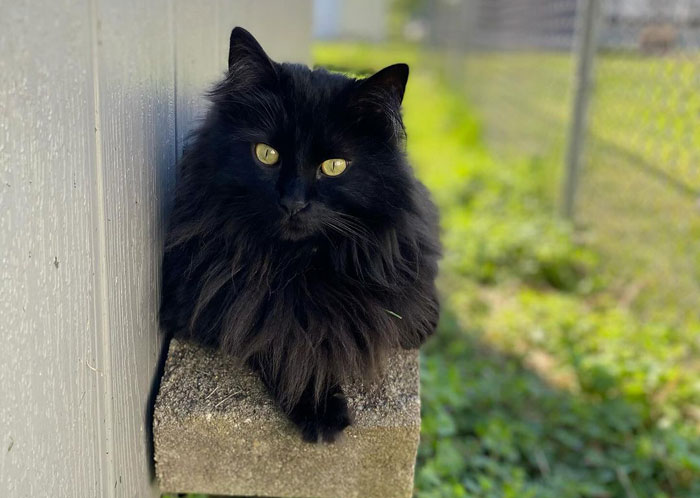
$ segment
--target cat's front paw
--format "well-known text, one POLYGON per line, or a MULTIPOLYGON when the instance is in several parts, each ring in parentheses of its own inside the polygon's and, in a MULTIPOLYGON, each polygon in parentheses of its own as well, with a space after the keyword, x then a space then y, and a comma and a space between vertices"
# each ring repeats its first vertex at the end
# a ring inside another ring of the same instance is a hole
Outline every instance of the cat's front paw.
POLYGON ((329 443, 334 442, 344 429, 352 423, 352 418, 347 401, 343 393, 337 393, 327 398, 325 403, 315 409, 310 409, 300 417, 294 417, 295 421, 301 430, 303 439, 308 442, 316 443, 320 440, 329 443))

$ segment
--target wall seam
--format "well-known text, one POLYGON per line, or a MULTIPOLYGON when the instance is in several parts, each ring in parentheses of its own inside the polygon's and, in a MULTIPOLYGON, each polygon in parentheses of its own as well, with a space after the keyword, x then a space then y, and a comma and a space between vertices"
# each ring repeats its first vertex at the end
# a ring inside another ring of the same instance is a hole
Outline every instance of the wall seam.
POLYGON ((178 97, 177 74, 177 34, 175 26, 176 6, 176 1, 171 1, 169 4, 171 46, 172 48, 171 52, 173 72, 173 107, 174 129, 174 141, 175 153, 174 155, 176 162, 179 161, 180 143, 178 124, 178 97))
POLYGON ((96 312, 101 331, 101 363, 100 374, 102 381, 102 391, 101 408, 103 417, 102 432, 102 458, 104 459, 102 496, 115 497, 114 440, 113 442, 114 425, 111 353, 107 261, 107 246, 103 157, 103 142, 101 130, 101 112, 99 68, 99 18, 97 0, 89 0, 91 33, 91 53, 93 88, 93 110, 95 139, 96 207, 95 223, 97 231, 98 267, 95 274, 99 294, 96 300, 96 312))
MULTIPOLYGON (((216 28, 216 32, 218 37, 223 40, 222 33, 221 18, 224 13, 222 9, 223 6, 220 0, 215 3, 216 28)), ((222 57, 222 47, 221 42, 216 44, 217 62, 220 66, 222 60, 228 60, 228 55, 226 58, 222 57)))

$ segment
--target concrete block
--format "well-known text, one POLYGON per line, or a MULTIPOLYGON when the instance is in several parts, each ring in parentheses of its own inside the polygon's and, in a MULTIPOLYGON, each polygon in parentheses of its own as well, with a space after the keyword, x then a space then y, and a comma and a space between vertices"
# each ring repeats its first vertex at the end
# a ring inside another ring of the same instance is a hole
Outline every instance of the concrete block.
POLYGON ((312 444, 304 442, 295 428, 281 413, 256 375, 220 353, 184 341, 172 340, 154 413, 154 441, 157 479, 163 492, 193 492, 223 495, 282 497, 373 498, 411 497, 413 488, 413 475, 420 428, 419 368, 417 351, 400 351, 391 357, 383 381, 377 386, 367 388, 360 385, 350 385, 345 388, 356 422, 346 430, 340 440, 332 444, 312 444))

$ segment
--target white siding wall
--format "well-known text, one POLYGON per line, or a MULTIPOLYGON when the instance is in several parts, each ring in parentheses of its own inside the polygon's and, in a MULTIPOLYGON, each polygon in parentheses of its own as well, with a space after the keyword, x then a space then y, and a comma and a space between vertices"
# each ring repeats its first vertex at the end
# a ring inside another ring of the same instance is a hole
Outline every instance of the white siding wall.
POLYGON ((0 335, 0 497, 145 497, 157 494, 151 479, 149 403, 161 345, 157 324, 160 253, 175 164, 186 136, 205 106, 201 94, 224 70, 231 27, 241 25, 252 31, 274 58, 309 62, 311 10, 310 0, 209 0, 198 2, 183 0, 122 1, 96 0, 0 0, 0 335))

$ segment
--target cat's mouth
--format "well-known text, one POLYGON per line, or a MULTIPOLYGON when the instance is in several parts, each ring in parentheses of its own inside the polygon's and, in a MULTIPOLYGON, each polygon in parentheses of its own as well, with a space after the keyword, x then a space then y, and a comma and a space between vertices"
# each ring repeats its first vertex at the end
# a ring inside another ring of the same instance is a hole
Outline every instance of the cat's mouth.
POLYGON ((307 238, 315 233, 314 225, 308 219, 308 217, 298 214, 290 216, 284 216, 280 221, 280 238, 283 240, 297 241, 307 238))

